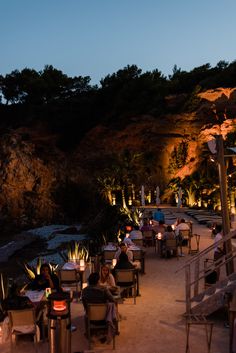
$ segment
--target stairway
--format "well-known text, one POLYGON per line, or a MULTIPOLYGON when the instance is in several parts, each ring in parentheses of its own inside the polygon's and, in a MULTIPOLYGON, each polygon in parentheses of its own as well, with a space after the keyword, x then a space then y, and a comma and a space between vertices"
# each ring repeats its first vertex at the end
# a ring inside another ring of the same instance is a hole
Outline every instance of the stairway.
POLYGON ((220 281, 208 288, 204 291, 196 296, 191 298, 191 312, 192 314, 208 316, 225 305, 225 293, 232 293, 236 288, 236 273, 233 273, 225 279, 220 281))
MULTIPOLYGON (((220 268, 226 267, 231 270, 231 275, 224 275, 223 279, 220 280, 206 289, 201 290, 203 281, 205 285, 206 273, 205 260, 211 258, 214 250, 215 244, 212 245, 198 253, 190 259, 186 261, 185 265, 175 272, 185 269, 185 281, 186 315, 202 315, 207 316, 224 306, 226 304, 225 297, 225 293, 233 293, 236 288, 236 273, 234 270, 234 262, 236 262, 236 247, 232 246, 231 250, 226 256, 222 257, 220 262, 216 263, 212 262, 212 266, 208 268, 212 271, 221 271, 220 268)), ((231 242, 232 238, 236 237, 236 230, 230 232, 220 240, 217 244, 219 246, 227 242, 231 242)))

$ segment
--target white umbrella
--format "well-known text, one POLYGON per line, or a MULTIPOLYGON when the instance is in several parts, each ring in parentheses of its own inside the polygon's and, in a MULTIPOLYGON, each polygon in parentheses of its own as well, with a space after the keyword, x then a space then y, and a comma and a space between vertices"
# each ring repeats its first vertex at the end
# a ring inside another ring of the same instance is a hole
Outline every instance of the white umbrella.
POLYGON ((141 205, 144 206, 145 206, 145 198, 144 187, 142 184, 141 191, 141 205))
POLYGON ((156 205, 158 206, 160 203, 160 197, 159 199, 160 195, 160 190, 158 185, 156 188, 156 205))

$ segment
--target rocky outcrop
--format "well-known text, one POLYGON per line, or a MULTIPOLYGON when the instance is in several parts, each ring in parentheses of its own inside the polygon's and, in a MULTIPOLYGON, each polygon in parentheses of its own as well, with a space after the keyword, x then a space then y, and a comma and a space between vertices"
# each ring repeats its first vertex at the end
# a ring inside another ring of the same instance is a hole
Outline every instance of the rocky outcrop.
MULTIPOLYGON (((104 169, 109 167, 109 156, 121 154, 124 150, 128 150, 133 155, 142 153, 145 157, 142 165, 136 166, 137 184, 142 182, 153 185, 158 185, 163 189, 171 178, 178 176, 183 177, 192 173, 198 164, 200 154, 203 144, 217 134, 225 135, 236 128, 236 89, 220 89, 200 93, 198 97, 200 101, 194 111, 157 117, 148 115, 130 117, 126 124, 119 125, 119 120, 108 125, 99 125, 89 131, 79 143, 76 149, 70 153, 64 152, 57 147, 58 136, 50 134, 47 129, 37 126, 33 128, 24 128, 13 130, 1 135, 0 142, 0 223, 19 227, 32 227, 53 222, 64 222, 65 212, 63 205, 70 196, 67 186, 71 184, 80 185, 81 181, 89 181, 97 168, 104 169), (188 146, 188 153, 185 165, 177 170, 170 169, 171 156, 174 150, 183 140, 188 146), (63 199, 61 189, 64 193, 63 199)), ((178 106, 183 97, 172 97, 168 101, 173 107, 176 99, 178 106)))

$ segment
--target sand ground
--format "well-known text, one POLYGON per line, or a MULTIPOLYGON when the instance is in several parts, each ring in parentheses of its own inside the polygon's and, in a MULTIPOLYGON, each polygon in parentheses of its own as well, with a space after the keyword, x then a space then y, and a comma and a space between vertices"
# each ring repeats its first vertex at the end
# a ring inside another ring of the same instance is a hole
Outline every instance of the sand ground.
MULTIPOLYGON (((185 250, 186 257, 166 259, 161 258, 154 252, 154 248, 149 247, 146 253, 146 274, 140 276, 140 290, 141 296, 137 298, 137 303, 135 306, 132 299, 125 300, 123 304, 119 304, 119 311, 123 318, 120 324, 120 335, 116 337, 116 353, 127 353, 131 352, 142 353, 184 353, 186 340, 185 321, 182 316, 185 311, 185 282, 184 271, 175 272, 178 268, 182 267, 189 256, 185 250)), ((88 352, 88 344, 84 334, 83 309, 82 304, 73 302, 71 307, 72 311, 72 324, 76 326, 77 330, 72 333, 72 353, 79 352, 88 352)), ((214 323, 211 353, 229 353, 229 329, 224 327, 226 316, 216 313, 213 317, 214 323)), ((191 329, 190 338, 190 353, 196 353, 200 352, 203 353, 207 352, 207 346, 206 342, 205 331, 202 326, 195 326, 191 329)), ((211 236, 211 231, 205 226, 194 223, 192 232, 201 234, 200 250, 201 250, 212 244, 213 240, 211 236)), ((104 353, 113 351, 111 345, 96 343, 91 352, 102 352, 104 353)), ((20 342, 16 352, 21 353, 25 352, 30 353, 34 351, 31 343, 20 342)), ((50 352, 48 349, 48 342, 40 343, 38 352, 43 353, 50 352)), ((5 343, 4 345, 0 345, 0 353, 10 353, 9 343, 5 343)))

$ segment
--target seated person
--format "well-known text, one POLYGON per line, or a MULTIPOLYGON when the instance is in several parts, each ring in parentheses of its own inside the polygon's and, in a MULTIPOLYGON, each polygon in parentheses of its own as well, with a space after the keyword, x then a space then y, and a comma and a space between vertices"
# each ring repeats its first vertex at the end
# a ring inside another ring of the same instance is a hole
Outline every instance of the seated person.
POLYGON ((118 259, 117 263, 114 268, 114 270, 119 269, 134 269, 135 267, 129 260, 127 254, 125 252, 121 252, 121 253, 118 259))
POLYGON ((110 291, 105 287, 107 286, 100 285, 99 281, 100 279, 99 273, 95 272, 89 275, 88 280, 88 286, 83 289, 82 292, 82 300, 85 310, 88 303, 99 303, 114 302, 114 299, 110 291))
POLYGON ((110 271, 110 270, 109 266, 105 265, 104 264, 101 268, 100 278, 99 283, 100 285, 105 287, 111 291, 111 293, 116 293, 118 289, 116 285, 114 277, 110 271))
POLYGON ((185 219, 182 218, 180 221, 180 223, 176 226, 175 233, 177 238, 179 235, 179 231, 182 230, 190 230, 190 228, 188 224, 186 222, 185 224, 185 219))
POLYGON ((129 250, 127 245, 123 242, 124 243, 121 243, 119 248, 116 252, 114 258, 118 260, 119 260, 119 258, 121 254, 122 253, 123 253, 127 254, 128 258, 128 259, 132 264, 133 258, 133 254, 131 250, 129 250))
MULTIPOLYGON (((81 296, 83 305, 87 315, 87 305, 91 303, 99 304, 100 303, 105 303, 109 302, 111 307, 115 309, 109 313, 109 309, 107 312, 106 321, 112 321, 113 323, 112 328, 109 324, 109 326, 112 330, 112 332, 108 329, 107 337, 103 337, 101 341, 103 344, 106 340, 110 340, 109 336, 116 334, 118 329, 117 324, 117 307, 115 306, 115 302, 113 297, 110 291, 106 287, 99 284, 100 277, 98 272, 94 272, 89 275, 88 280, 88 286, 82 290, 82 296, 81 296), (109 315, 109 320, 107 319, 109 315)), ((85 316, 85 321, 86 335, 88 332, 88 319, 86 314, 85 316)), ((95 325, 104 324, 104 320, 98 321, 99 320, 93 321, 91 320, 95 325)))
POLYGON ((35 279, 29 284, 28 288, 34 290, 45 290, 46 288, 50 288, 55 290, 58 291, 60 290, 59 280, 57 276, 53 273, 52 273, 49 265, 45 263, 46 264, 41 265, 40 270, 40 275, 36 275, 35 279))
POLYGON ((169 225, 168 225, 165 232, 164 233, 162 239, 164 241, 168 239, 175 239, 176 237, 174 232, 171 226, 169 225))
POLYGON ((33 304, 27 296, 25 296, 21 295, 20 290, 14 282, 13 284, 9 291, 7 298, 6 297, 3 301, 3 308, 4 312, 8 310, 18 310, 22 309, 33 308, 33 304))
MULTIPOLYGON (((117 263, 114 268, 114 272, 115 274, 115 270, 122 269, 135 269, 135 267, 128 259, 128 257, 126 253, 122 252, 120 255, 119 259, 117 263)), ((133 283, 125 282, 127 283, 120 282, 115 283, 119 286, 130 285, 133 283)))
POLYGON ((140 230, 141 232, 146 231, 152 231, 152 225, 150 225, 147 218, 144 218, 143 223, 143 225, 140 230))
POLYGON ((125 242, 125 246, 126 244, 129 248, 129 246, 134 245, 134 244, 130 238, 129 236, 126 236, 123 241, 124 244, 125 242))
POLYGON ((141 231, 140 229, 139 231, 139 227, 140 226, 136 225, 134 226, 134 230, 131 231, 130 234, 129 238, 132 240, 135 239, 143 239, 143 235, 141 231))
POLYGON ((164 233, 161 240, 161 248, 160 250, 162 255, 163 255, 163 251, 166 249, 165 244, 166 240, 175 239, 176 239, 175 233, 174 232, 171 226, 169 225, 168 225, 165 232, 164 233))
POLYGON ((164 223, 165 222, 160 220, 158 224, 154 224, 152 227, 152 228, 156 235, 157 234, 159 233, 164 234, 166 228, 164 223))

